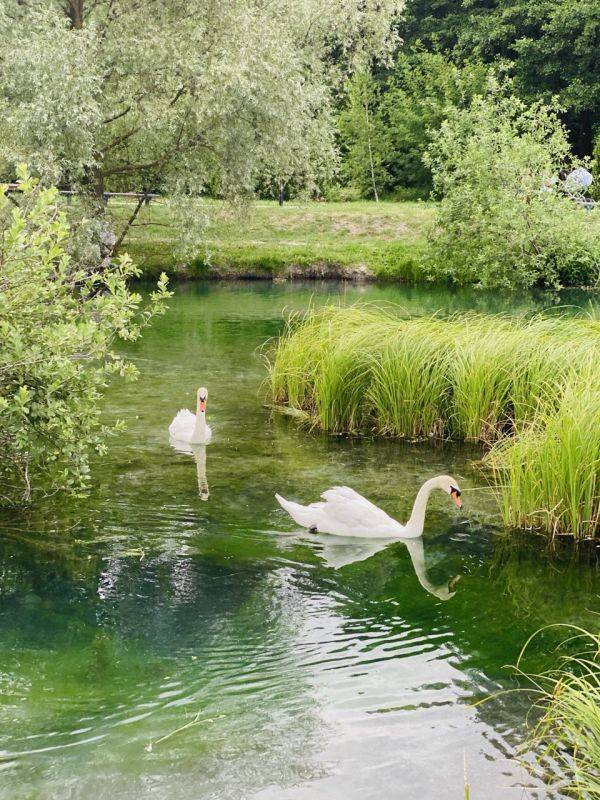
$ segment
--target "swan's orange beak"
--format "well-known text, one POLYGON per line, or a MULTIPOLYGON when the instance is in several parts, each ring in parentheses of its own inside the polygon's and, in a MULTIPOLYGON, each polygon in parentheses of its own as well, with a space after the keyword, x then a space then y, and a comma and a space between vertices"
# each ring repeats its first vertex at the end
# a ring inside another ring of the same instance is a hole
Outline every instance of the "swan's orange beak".
POLYGON ((458 509, 462 509, 462 502, 460 498, 460 493, 454 489, 452 489, 450 493, 453 500, 458 509))
POLYGON ((205 412, 206 406, 206 399, 200 399, 200 410, 203 414, 205 412))

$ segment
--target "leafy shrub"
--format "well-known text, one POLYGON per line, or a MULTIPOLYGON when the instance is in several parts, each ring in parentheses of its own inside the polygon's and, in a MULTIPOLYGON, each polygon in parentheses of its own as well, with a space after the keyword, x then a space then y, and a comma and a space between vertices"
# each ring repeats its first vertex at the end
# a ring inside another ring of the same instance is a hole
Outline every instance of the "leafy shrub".
POLYGON ((469 108, 451 111, 429 150, 429 163, 433 172, 435 189, 442 198, 431 239, 432 247, 429 269, 431 276, 465 284, 478 284, 488 287, 522 288, 536 285, 591 284, 598 280, 600 269, 600 227, 595 220, 596 212, 588 214, 560 192, 557 177, 570 155, 566 133, 553 108, 540 104, 528 106, 492 82, 485 96, 476 97, 469 108))
POLYGON ((76 264, 69 254, 69 228, 58 204, 57 189, 41 189, 22 167, 19 200, 11 200, 4 191, 0 192, 0 446, 0 504, 28 501, 35 491, 61 489, 76 490, 86 486, 89 474, 88 458, 92 449, 102 453, 109 429, 101 422, 98 404, 109 377, 116 374, 132 380, 136 375, 135 367, 115 354, 112 349, 115 339, 136 340, 154 315, 163 311, 168 292, 166 275, 162 275, 157 288, 144 308, 140 296, 128 290, 127 279, 139 273, 127 255, 91 270, 76 264))

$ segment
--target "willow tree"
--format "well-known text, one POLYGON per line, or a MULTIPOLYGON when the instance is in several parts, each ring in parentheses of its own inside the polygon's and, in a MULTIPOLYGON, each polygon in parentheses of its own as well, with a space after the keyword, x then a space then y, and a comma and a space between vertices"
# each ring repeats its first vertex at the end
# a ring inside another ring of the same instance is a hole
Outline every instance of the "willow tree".
POLYGON ((69 182, 97 197, 106 189, 160 189, 167 192, 199 194, 208 187, 227 198, 251 193, 258 180, 299 177, 307 184, 324 176, 336 160, 330 109, 332 94, 342 79, 367 60, 387 57, 395 45, 394 24, 404 0, 280 0, 276 3, 249 0, 4 0, 0 14, 0 32, 4 44, 0 58, 0 156, 5 174, 16 161, 26 161, 44 179, 69 182))

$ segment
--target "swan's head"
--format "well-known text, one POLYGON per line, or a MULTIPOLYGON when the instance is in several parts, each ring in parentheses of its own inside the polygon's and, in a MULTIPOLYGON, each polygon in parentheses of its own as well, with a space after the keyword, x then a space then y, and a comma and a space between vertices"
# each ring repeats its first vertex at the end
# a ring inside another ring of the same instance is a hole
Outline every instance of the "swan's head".
POLYGON ((208 395, 208 391, 204 386, 198 389, 197 395, 198 407, 200 412, 204 413, 206 409, 206 404, 208 395))
POLYGON ((455 479, 450 476, 440 476, 435 479, 437 487, 448 493, 455 504, 460 509, 462 508, 461 493, 458 483, 455 479))

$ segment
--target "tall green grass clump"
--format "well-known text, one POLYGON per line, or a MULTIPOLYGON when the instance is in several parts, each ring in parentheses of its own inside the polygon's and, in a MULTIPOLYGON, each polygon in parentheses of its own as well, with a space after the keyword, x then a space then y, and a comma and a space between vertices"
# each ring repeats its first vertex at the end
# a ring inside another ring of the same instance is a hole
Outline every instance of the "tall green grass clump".
POLYGON ((532 682, 537 695, 536 706, 541 716, 527 745, 540 753, 539 759, 542 764, 547 762, 560 769, 560 788, 579 800, 600 800, 600 635, 587 632, 577 627, 567 626, 574 632, 570 640, 587 641, 587 646, 583 654, 576 656, 564 656, 558 668, 540 675, 528 676, 532 682))
POLYGON ((490 442, 531 422, 541 402, 546 408, 557 404, 563 385, 589 358, 589 352, 600 350, 600 335, 582 320, 545 319, 538 316, 526 321, 494 316, 464 315, 443 319, 437 317, 403 318, 396 311, 356 305, 351 307, 330 306, 291 320, 279 342, 271 367, 271 394, 274 402, 310 412, 314 423, 331 432, 372 432, 410 438, 448 436, 490 442))
POLYGON ((523 319, 469 314, 443 319, 439 317, 403 318, 398 310, 360 306, 326 307, 290 321, 279 342, 271 364, 271 394, 274 403, 303 411, 314 425, 331 432, 370 433, 413 439, 439 437, 476 440, 492 448, 486 460, 499 492, 505 520, 512 525, 540 528, 550 533, 570 533, 578 537, 595 536, 600 529, 600 484, 598 466, 600 459, 600 336, 597 324, 588 320, 538 317, 523 319))
POLYGON ((371 426, 381 433, 414 439, 426 436, 443 436, 449 416, 450 400, 450 389, 449 378, 451 366, 450 351, 444 344, 443 324, 434 319, 423 319, 394 325, 393 320, 379 320, 379 330, 368 330, 368 336, 381 337, 379 358, 372 350, 368 379, 369 383, 367 395, 364 401, 369 411, 371 426))
POLYGON ((552 534, 567 532, 578 538, 598 536, 600 532, 600 396, 597 361, 570 380, 564 389, 557 408, 540 407, 532 424, 512 438, 506 439, 491 450, 486 459, 493 472, 496 485, 500 487, 501 509, 506 523, 518 527, 542 528, 552 534))

